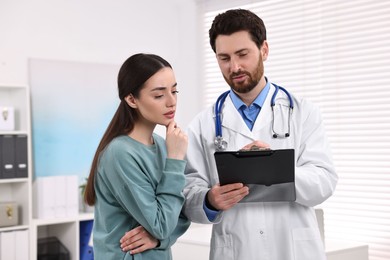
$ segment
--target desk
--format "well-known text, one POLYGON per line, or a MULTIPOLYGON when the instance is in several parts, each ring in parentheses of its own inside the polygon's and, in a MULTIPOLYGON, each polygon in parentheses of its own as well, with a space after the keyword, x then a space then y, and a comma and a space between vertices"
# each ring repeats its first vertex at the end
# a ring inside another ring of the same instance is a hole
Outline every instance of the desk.
POLYGON ((354 242, 344 241, 329 240, 325 240, 326 253, 327 257, 328 260, 367 260, 369 259, 368 254, 368 245, 354 242))
MULTIPOLYGON (((209 254, 211 234, 211 225, 206 225, 192 224, 191 226, 185 234, 179 238, 172 248, 173 259, 182 260, 180 259, 193 260, 209 260, 209 254)), ((325 243, 327 259, 330 260, 368 260, 368 245, 360 244, 354 242, 340 241, 327 241, 326 239, 325 243)))

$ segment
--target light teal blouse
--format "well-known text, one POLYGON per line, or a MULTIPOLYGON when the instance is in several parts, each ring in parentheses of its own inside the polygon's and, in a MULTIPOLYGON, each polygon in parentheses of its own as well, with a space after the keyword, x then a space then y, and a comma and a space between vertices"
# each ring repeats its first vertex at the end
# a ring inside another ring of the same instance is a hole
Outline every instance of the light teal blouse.
POLYGON ((181 213, 184 200, 182 192, 185 183, 184 170, 186 162, 182 160, 168 159, 164 138, 154 134, 154 144, 150 146, 145 145, 127 136, 120 136, 111 141, 101 155, 99 162, 95 183, 96 198, 93 234, 94 260, 121 259, 130 259, 167 260, 172 259, 170 248, 179 236, 186 231, 190 223, 181 213), (133 255, 121 251, 119 240, 125 233, 139 225, 143 226, 149 233, 160 241, 160 247, 133 255))

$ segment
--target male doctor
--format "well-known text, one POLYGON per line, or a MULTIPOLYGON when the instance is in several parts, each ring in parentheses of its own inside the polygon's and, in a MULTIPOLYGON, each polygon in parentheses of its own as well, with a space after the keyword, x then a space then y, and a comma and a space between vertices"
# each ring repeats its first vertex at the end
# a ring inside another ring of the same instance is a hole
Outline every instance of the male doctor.
MULTIPOLYGON (((247 9, 230 10, 216 16, 209 31, 211 47, 215 53, 222 74, 231 89, 221 109, 222 135, 227 145, 226 150, 248 149, 254 145, 274 149, 295 149, 295 172, 296 202, 246 202, 241 200, 252 193, 242 182, 220 186, 214 156, 215 148, 215 119, 214 106, 197 115, 188 127, 189 146, 187 154, 186 185, 184 192, 186 198, 184 212, 191 221, 199 223, 213 223, 210 257, 213 260, 326 260, 325 251, 320 235, 313 207, 323 202, 333 194, 338 179, 332 162, 331 155, 319 109, 311 103, 291 95, 294 107, 290 116, 289 101, 287 94, 279 90, 275 99, 274 116, 270 106, 275 87, 264 75, 263 62, 268 58, 269 48, 266 39, 266 30, 262 20, 247 9)), ((258 174, 263 174, 262 169, 258 169, 258 174)))

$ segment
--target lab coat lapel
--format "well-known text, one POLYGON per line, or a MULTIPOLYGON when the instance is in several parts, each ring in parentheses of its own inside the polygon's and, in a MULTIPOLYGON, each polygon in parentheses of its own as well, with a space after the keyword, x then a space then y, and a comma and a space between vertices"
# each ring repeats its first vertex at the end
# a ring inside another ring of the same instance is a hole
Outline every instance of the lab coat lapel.
POLYGON ((225 101, 224 104, 222 111, 223 111, 222 116, 222 126, 227 128, 238 133, 247 136, 245 137, 253 138, 252 133, 244 121, 232 102, 230 96, 228 96, 225 101))
POLYGON ((270 89, 264 102, 260 112, 255 122, 252 132, 255 133, 267 126, 268 128, 269 124, 269 123, 272 119, 271 100, 273 94, 275 90, 275 88, 271 83, 270 88, 270 89))

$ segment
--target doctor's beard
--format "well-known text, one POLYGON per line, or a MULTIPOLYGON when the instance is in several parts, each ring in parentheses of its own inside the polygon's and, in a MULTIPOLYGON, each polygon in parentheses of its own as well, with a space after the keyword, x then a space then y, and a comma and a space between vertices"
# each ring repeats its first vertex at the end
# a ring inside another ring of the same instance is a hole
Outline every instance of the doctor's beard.
POLYGON ((239 70, 238 72, 234 72, 230 74, 228 79, 224 74, 223 76, 228 85, 236 92, 239 93, 247 93, 254 89, 259 83, 264 74, 264 66, 261 55, 260 55, 257 67, 251 74, 250 72, 243 70, 239 70), (238 76, 236 75, 241 75, 243 74, 247 75, 249 79, 244 81, 244 82, 236 84, 233 81, 233 77, 238 76))

